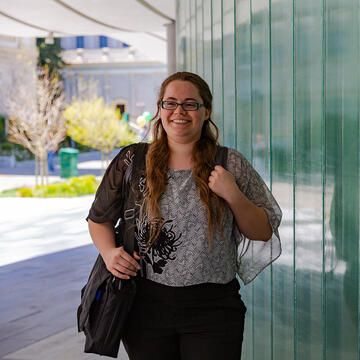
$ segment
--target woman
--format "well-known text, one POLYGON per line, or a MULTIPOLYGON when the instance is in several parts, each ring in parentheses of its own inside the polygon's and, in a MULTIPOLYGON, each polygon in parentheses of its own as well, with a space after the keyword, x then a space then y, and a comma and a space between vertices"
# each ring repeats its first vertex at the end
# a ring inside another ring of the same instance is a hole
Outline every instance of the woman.
POLYGON ((245 283, 249 282, 266 266, 280 255, 280 243, 277 231, 281 218, 281 210, 261 178, 242 155, 233 149, 228 149, 226 169, 219 165, 213 166, 219 146, 217 142, 218 131, 211 119, 212 105, 212 95, 206 82, 196 74, 185 72, 178 72, 165 79, 159 92, 157 113, 153 121, 153 141, 146 156, 146 175, 137 186, 143 197, 135 231, 139 251, 131 255, 127 254, 122 247, 116 249, 114 241, 114 224, 116 220, 116 202, 125 169, 131 164, 135 146, 131 146, 120 152, 109 167, 96 196, 88 217, 90 233, 110 272, 119 278, 126 279, 136 276, 138 288, 134 304, 127 321, 127 328, 123 342, 131 360, 141 360, 240 359, 246 309, 239 294, 239 283, 235 277, 237 272, 245 283), (146 271, 146 280, 138 275, 140 255, 146 271))

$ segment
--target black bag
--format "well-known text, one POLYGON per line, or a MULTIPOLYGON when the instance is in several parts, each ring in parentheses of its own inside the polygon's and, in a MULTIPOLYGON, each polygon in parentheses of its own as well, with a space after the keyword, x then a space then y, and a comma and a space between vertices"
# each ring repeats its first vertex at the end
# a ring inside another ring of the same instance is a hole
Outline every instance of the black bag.
MULTIPOLYGON (((136 291, 136 284, 133 278, 127 280, 118 278, 112 275, 106 268, 106 266, 100 254, 99 253, 86 285, 81 291, 81 302, 77 312, 78 332, 84 331, 86 337, 84 353, 94 353, 116 358, 118 354, 120 343, 122 337, 127 316, 132 306, 136 291)), ((121 202, 123 207, 121 211, 121 219, 119 219, 119 225, 115 228, 116 242, 117 246, 124 245, 124 248, 132 257, 134 249, 134 226, 135 216, 133 207, 135 203, 135 195, 131 185, 137 183, 138 178, 145 167, 145 156, 149 145, 145 143, 138 143, 136 147, 134 159, 132 165, 128 167, 129 172, 131 166, 131 182, 127 173, 124 177, 122 193, 124 197, 121 202)))
POLYGON ((125 327, 127 316, 132 306, 136 290, 136 285, 134 279, 124 280, 111 275, 98 289, 96 296, 91 308, 88 319, 84 326, 84 332, 86 337, 84 353, 95 353, 117 358, 120 343, 125 327))

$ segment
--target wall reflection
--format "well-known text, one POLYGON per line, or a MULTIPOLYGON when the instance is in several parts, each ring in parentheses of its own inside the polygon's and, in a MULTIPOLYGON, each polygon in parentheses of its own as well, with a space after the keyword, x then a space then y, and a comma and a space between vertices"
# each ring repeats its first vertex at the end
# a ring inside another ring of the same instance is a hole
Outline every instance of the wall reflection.
POLYGON ((360 5, 358 0, 291 0, 237 0, 233 2, 217 0, 196 0, 196 6, 191 7, 189 2, 178 1, 178 69, 196 70, 211 84, 215 99, 214 116, 222 131, 224 143, 238 148, 253 164, 271 188, 283 211, 283 220, 280 228, 283 250, 282 256, 250 285, 240 289, 248 308, 243 353, 243 359, 268 359, 345 360, 359 358, 359 109, 360 99, 359 56, 360 32, 359 27, 360 5), (197 52, 191 48, 195 37, 202 44, 197 52))

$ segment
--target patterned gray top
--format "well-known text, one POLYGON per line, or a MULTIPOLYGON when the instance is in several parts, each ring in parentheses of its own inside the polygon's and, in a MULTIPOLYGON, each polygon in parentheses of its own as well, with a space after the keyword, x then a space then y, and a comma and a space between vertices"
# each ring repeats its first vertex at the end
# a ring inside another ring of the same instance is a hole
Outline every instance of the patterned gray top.
MULTIPOLYGON (((175 286, 187 286, 202 283, 226 283, 232 280, 237 272, 245 284, 253 280, 261 270, 277 258, 281 252, 281 248, 278 230, 282 215, 279 207, 263 180, 244 157, 234 149, 228 149, 227 170, 232 173, 241 191, 251 200, 266 211, 273 231, 272 237, 268 242, 248 240, 240 233, 231 210, 227 205, 223 220, 224 241, 219 232, 215 230, 213 245, 209 250, 207 235, 207 217, 205 207, 200 200, 199 194, 190 170, 168 170, 168 182, 166 190, 160 200, 160 208, 164 220, 159 239, 150 249, 146 250, 146 244, 149 226, 148 217, 144 217, 142 222, 137 221, 136 237, 141 255, 145 260, 147 268, 147 278, 166 285, 175 286)), ((116 192, 114 183, 116 178, 111 171, 107 171, 88 216, 95 222, 114 221, 106 209, 112 209, 112 194, 105 188, 110 187, 116 192), (99 200, 107 197, 107 201, 99 200)), ((130 151, 123 161, 131 163, 132 157, 130 151)), ((117 170, 121 167, 115 162, 117 170)))
MULTIPOLYGON (((160 209, 164 222, 158 242, 148 250, 145 256, 147 267, 147 278, 160 283, 171 286, 185 286, 208 282, 217 283, 227 283, 235 277, 236 271, 236 244, 231 238, 233 219, 231 211, 227 208, 224 218, 223 227, 226 243, 217 231, 214 237, 214 241, 211 252, 208 245, 207 226, 207 216, 205 207, 201 202, 191 170, 168 170, 168 182, 166 190, 160 200, 160 209)), ((141 250, 146 251, 147 231, 139 231, 137 237, 141 250)), ((143 228, 148 226, 148 218, 137 226, 143 228)))

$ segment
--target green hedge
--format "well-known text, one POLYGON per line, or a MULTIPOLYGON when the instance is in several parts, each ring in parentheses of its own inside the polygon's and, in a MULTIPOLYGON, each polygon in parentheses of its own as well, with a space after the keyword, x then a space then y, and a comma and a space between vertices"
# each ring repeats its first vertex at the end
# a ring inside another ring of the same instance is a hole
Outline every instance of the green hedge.
POLYGON ((55 182, 48 185, 43 186, 39 186, 32 188, 18 188, 14 189, 6 190, 0 193, 0 197, 40 197, 44 198, 65 197, 73 197, 86 195, 95 193, 100 182, 92 175, 86 175, 79 177, 74 177, 70 178, 65 181, 61 182, 55 182))
POLYGON ((5 116, 0 114, 0 142, 4 142, 6 139, 7 135, 5 129, 6 131, 6 125, 5 127, 6 121, 6 120, 5 116))
POLYGON ((0 155, 5 156, 10 156, 14 155, 17 162, 18 161, 29 160, 34 159, 34 155, 28 150, 21 145, 12 143, 7 141, 1 142, 0 140, 0 155))

